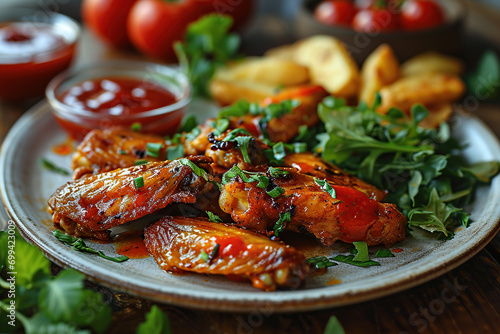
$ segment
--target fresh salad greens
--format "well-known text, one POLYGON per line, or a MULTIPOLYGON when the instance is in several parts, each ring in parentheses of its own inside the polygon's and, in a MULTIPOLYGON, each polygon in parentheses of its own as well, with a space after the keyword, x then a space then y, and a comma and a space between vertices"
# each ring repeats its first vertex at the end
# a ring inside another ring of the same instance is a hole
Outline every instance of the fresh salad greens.
POLYGON ((346 106, 344 100, 328 96, 318 107, 318 112, 327 132, 316 135, 320 142, 317 147, 323 158, 354 174, 368 182, 389 191, 386 201, 397 204, 398 208, 407 216, 409 228, 417 227, 430 232, 437 232, 442 237, 451 238, 455 228, 460 225, 468 226, 469 216, 462 208, 473 200, 476 187, 481 184, 488 183, 499 171, 500 163, 496 161, 486 162, 469 165, 461 158, 460 154, 463 148, 450 135, 450 129, 447 123, 442 123, 438 129, 424 129, 418 125, 429 113, 422 105, 415 105, 411 111, 411 119, 398 109, 391 109, 385 116, 374 111, 380 103, 380 96, 372 107, 362 103, 356 107, 346 106))
POLYGON ((232 24, 232 19, 228 16, 224 16, 216 14, 212 14, 206 16, 195 22, 190 24, 185 35, 184 42, 177 42, 174 47, 181 66, 187 74, 192 84, 194 96, 209 96, 208 83, 214 74, 217 68, 224 65, 230 60, 237 58, 237 53, 240 43, 239 36, 228 32, 232 24))

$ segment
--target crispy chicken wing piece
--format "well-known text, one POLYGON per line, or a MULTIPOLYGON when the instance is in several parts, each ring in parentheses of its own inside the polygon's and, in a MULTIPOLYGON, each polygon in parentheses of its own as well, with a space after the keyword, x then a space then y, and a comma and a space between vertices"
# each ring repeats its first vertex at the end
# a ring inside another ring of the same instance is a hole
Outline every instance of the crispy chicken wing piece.
MULTIPOLYGON (((264 106, 274 103, 278 103, 287 100, 298 100, 301 104, 293 109, 291 113, 286 114, 279 118, 274 118, 269 121, 265 129, 269 137, 272 142, 287 142, 298 135, 300 126, 304 125, 311 127, 319 122, 319 118, 317 114, 317 106, 328 94, 321 86, 302 86, 298 87, 284 89, 281 93, 265 99, 262 104, 264 106)), ((249 114, 240 118, 233 118, 231 121, 231 128, 245 127, 249 132, 258 137, 263 133, 259 123, 260 116, 254 116, 249 114)))
POLYGON ((219 202, 223 211, 230 213, 232 218, 238 225, 248 228, 259 230, 272 230, 281 215, 290 213, 290 221, 284 224, 285 228, 295 230, 305 229, 317 237, 324 245, 329 246, 338 240, 350 243, 356 241, 366 241, 368 245, 375 245, 382 244, 389 246, 404 239, 406 219, 404 215, 399 212, 393 204, 378 203, 356 189, 328 183, 334 191, 334 198, 318 184, 314 177, 302 174, 293 169, 288 169, 289 174, 281 178, 270 178, 270 183, 266 190, 257 187, 257 182, 244 183, 239 176, 224 185, 219 202), (274 187, 282 187, 283 194, 273 198, 265 192, 274 187))
POLYGON ((318 178, 327 180, 333 184, 350 187, 358 190, 365 194, 372 199, 381 202, 387 194, 387 192, 379 189, 346 172, 334 165, 325 161, 312 153, 307 152, 305 153, 296 153, 288 154, 284 159, 284 166, 296 168, 300 173, 311 175, 318 178))
POLYGON ((72 167, 75 172, 73 178, 75 180, 88 173, 95 174, 109 171, 120 168, 124 168, 134 166, 135 162, 142 159, 149 161, 164 161, 166 158, 166 147, 164 137, 140 133, 121 128, 111 128, 102 130, 96 129, 88 133, 78 147, 73 156, 72 163, 72 167), (147 154, 147 143, 162 145, 158 153, 158 158, 147 154))
MULTIPOLYGON (((156 162, 89 176, 66 184, 59 188, 48 200, 49 210, 53 215, 53 221, 71 234, 81 236, 93 236, 101 239, 106 237, 108 229, 142 217, 161 209, 172 203, 180 202, 185 203, 194 203, 198 194, 208 190, 213 186, 203 178, 197 175, 190 166, 185 165, 183 159, 172 161, 156 162)), ((187 159, 199 167, 209 170, 210 158, 203 156, 194 156, 187 159)))
POLYGON ((267 291, 272 291, 279 287, 298 287, 308 273, 308 266, 302 253, 282 242, 274 241, 263 235, 226 224, 214 223, 202 218, 166 217, 145 229, 145 245, 162 269, 169 271, 182 270, 200 273, 228 275, 233 278, 246 278, 250 279, 254 287, 267 291))

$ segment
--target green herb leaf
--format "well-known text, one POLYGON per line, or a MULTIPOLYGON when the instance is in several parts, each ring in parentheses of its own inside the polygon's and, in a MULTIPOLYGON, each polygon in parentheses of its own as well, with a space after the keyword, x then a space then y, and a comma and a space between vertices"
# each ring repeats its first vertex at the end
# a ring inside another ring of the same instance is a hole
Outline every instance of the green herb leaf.
POLYGON ((219 111, 218 117, 219 119, 223 118, 238 117, 242 117, 249 113, 251 109, 251 104, 244 100, 239 100, 231 105, 223 108, 219 111))
POLYGON ((237 50, 239 46, 239 37, 234 34, 230 34, 229 30, 232 24, 232 20, 229 16, 225 16, 218 14, 211 14, 203 17, 197 21, 190 24, 187 29, 183 42, 178 42, 174 44, 174 49, 177 55, 181 67, 187 74, 192 84, 193 92, 193 96, 209 96, 208 84, 214 73, 217 68, 226 64, 229 60, 237 58, 237 50))
POLYGON ((485 183, 489 183, 493 177, 499 173, 500 167, 500 162, 496 161, 491 161, 487 162, 482 162, 474 164, 468 167, 463 167, 462 170, 471 173, 475 178, 481 182, 485 183))
POLYGON ((141 175, 141 177, 138 177, 133 180, 134 184, 136 188, 137 189, 138 189, 144 186, 144 179, 141 175))
POLYGON ((143 159, 138 159, 140 160, 136 160, 134 163, 134 165, 138 166, 139 165, 143 165, 148 163, 150 161, 143 159))
POLYGON ((220 185, 216 182, 214 181, 212 176, 203 169, 199 167, 190 160, 186 158, 182 158, 184 159, 175 160, 182 165, 184 165, 190 167, 197 176, 201 177, 207 181, 213 183, 219 187, 220 190, 220 185))
POLYGON ((273 228, 274 232, 276 236, 279 236, 279 233, 283 231, 285 227, 285 222, 290 222, 291 220, 291 216, 290 212, 284 212, 286 213, 281 213, 280 212, 278 221, 276 222, 273 228))
POLYGON ((498 97, 500 89, 498 85, 500 81, 500 61, 496 53, 491 50, 487 50, 482 56, 479 61, 477 69, 466 77, 467 84, 469 93, 481 100, 490 100, 498 97))
POLYGON ((146 320, 138 326, 136 334, 171 334, 170 324, 167 316, 162 312, 160 308, 153 304, 150 311, 146 315, 146 320))
POLYGON ((215 214, 210 211, 205 211, 208 216, 209 220, 209 221, 213 222, 222 223, 223 221, 219 216, 215 214))
POLYGON ((142 127, 141 123, 136 122, 134 123, 130 126, 130 129, 135 132, 140 132, 142 128, 142 127))
POLYGON ((202 249, 200 253, 200 257, 204 262, 208 262, 209 260, 209 255, 205 252, 206 251, 202 249))
POLYGON ((160 143, 152 143, 148 142, 146 145, 146 154, 152 157, 158 158, 160 153, 160 150, 165 147, 164 146, 164 145, 160 143))
POLYGON ((345 334, 345 332, 341 324, 338 319, 334 316, 331 316, 325 328, 324 334, 345 334))
POLYGON ((67 176, 71 174, 70 172, 63 168, 56 165, 50 161, 44 158, 42 158, 41 161, 43 167, 55 173, 56 173, 67 176))
POLYGON ((120 150, 117 152, 121 155, 127 155, 129 152, 125 150, 120 150))
POLYGON ((65 234, 58 230, 53 230, 53 234, 58 240, 71 247, 77 251, 84 252, 92 254, 96 254, 105 259, 110 260, 114 262, 123 262, 129 259, 129 258, 125 256, 113 257, 106 256, 103 252, 94 250, 94 249, 86 245, 84 241, 80 238, 75 238, 71 236, 65 234))
POLYGON ((227 134, 225 138, 221 141, 227 142, 231 142, 235 141, 238 136, 242 134, 250 136, 252 135, 245 129, 243 128, 236 128, 227 134))
POLYGON ((268 174, 272 177, 275 178, 280 178, 284 177, 290 173, 288 171, 273 167, 269 167, 267 173, 268 174))
POLYGON ((245 183, 250 182, 249 178, 237 165, 233 165, 233 167, 223 174, 222 179, 222 184, 224 184, 228 183, 233 179, 239 176, 245 183))
POLYGON ((216 244, 213 249, 209 256, 209 261, 212 262, 218 255, 219 250, 220 246, 219 244, 216 244))
POLYGON ((184 157, 185 153, 184 146, 180 144, 176 145, 168 146, 167 149, 167 160, 175 160, 184 157))
POLYGON ((367 243, 363 241, 359 241, 357 242, 353 242, 354 247, 356 248, 357 252, 353 259, 353 261, 364 262, 369 261, 369 256, 367 243))
POLYGON ((319 257, 314 257, 307 260, 307 263, 318 269, 324 268, 337 265, 338 264, 334 262, 327 258, 323 256, 317 256, 319 257))
POLYGON ((323 190, 329 194, 334 199, 336 199, 336 193, 334 188, 325 180, 314 178, 315 183, 319 185, 321 188, 323 190))
POLYGON ((235 139, 240 149, 244 162, 248 164, 252 164, 248 151, 250 143, 253 139, 252 137, 244 136, 239 136, 241 137, 236 137, 235 139))
POLYGON ((387 249, 380 249, 375 253, 374 257, 377 258, 394 257, 396 256, 389 250, 387 249))
POLYGON ((180 127, 178 131, 178 133, 190 132, 198 126, 198 122, 195 116, 191 115, 185 116, 180 127))
POLYGON ((347 255, 349 256, 342 255, 338 255, 331 259, 340 262, 357 266, 362 267, 378 266, 381 264, 379 263, 371 260, 362 262, 358 261, 354 261, 354 255, 347 255))
POLYGON ((279 186, 276 186, 270 190, 266 190, 266 193, 273 198, 274 198, 278 197, 284 193, 284 189, 283 188, 279 186))
POLYGON ((226 131, 230 123, 228 119, 224 118, 219 118, 216 123, 216 130, 221 134, 225 131, 226 131))

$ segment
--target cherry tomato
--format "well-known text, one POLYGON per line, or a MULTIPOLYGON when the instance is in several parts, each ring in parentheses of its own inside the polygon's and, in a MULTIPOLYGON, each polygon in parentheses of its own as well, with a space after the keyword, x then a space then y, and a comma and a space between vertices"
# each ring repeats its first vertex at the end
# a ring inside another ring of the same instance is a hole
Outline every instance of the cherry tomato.
POLYGON ((401 24, 404 29, 409 30, 419 30, 434 27, 444 23, 444 13, 442 8, 435 2, 431 0, 406 0, 401 9, 401 24))
POLYGON ((96 35, 109 44, 116 47, 124 47, 130 45, 130 42, 126 30, 128 13, 132 7, 138 0, 84 0, 82 4, 82 17, 87 27, 93 31, 96 35))
POLYGON ((382 31, 391 31, 395 30, 399 28, 399 19, 397 14, 393 11, 389 10, 385 8, 381 8, 371 7, 360 11, 355 15, 353 19, 352 24, 353 29, 358 31, 365 32, 374 33, 382 31))
POLYGON ((352 2, 347 0, 331 0, 322 2, 315 8, 314 15, 317 21, 327 25, 346 25, 350 26, 353 18, 356 13, 356 8, 352 2))
POLYGON ((147 55, 156 58, 172 61, 176 59, 173 47, 174 42, 178 41, 183 39, 186 28, 192 22, 209 13, 216 12, 229 15, 234 18, 235 25, 242 24, 251 14, 252 10, 252 1, 246 0, 180 0, 176 1, 154 0, 139 0, 132 8, 130 12, 127 24, 127 28, 128 34, 132 43, 138 50, 147 55))

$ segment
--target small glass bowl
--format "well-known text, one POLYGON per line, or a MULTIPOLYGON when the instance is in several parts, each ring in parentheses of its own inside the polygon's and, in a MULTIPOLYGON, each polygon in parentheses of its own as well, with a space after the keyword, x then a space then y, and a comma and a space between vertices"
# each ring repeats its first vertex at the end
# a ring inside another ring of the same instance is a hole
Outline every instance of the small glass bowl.
POLYGON ((191 87, 187 76, 181 72, 178 67, 172 67, 153 63, 137 61, 113 61, 99 64, 84 68, 64 72, 54 78, 49 84, 46 90, 46 97, 52 108, 53 115, 61 126, 74 139, 81 140, 91 129, 100 129, 112 127, 129 127, 138 122, 141 126, 141 132, 163 135, 172 135, 178 128, 191 100, 191 87), (98 80, 107 78, 137 79, 146 84, 158 85, 170 91, 176 97, 176 102, 162 107, 142 112, 116 115, 90 111, 64 103, 62 98, 69 89, 88 80, 98 80))
POLYGON ((81 33, 80 27, 76 21, 64 15, 33 8, 3 8, 0 12, 0 99, 12 101, 17 101, 30 98, 42 96, 49 81, 59 73, 69 68, 75 55, 76 45, 81 33))

